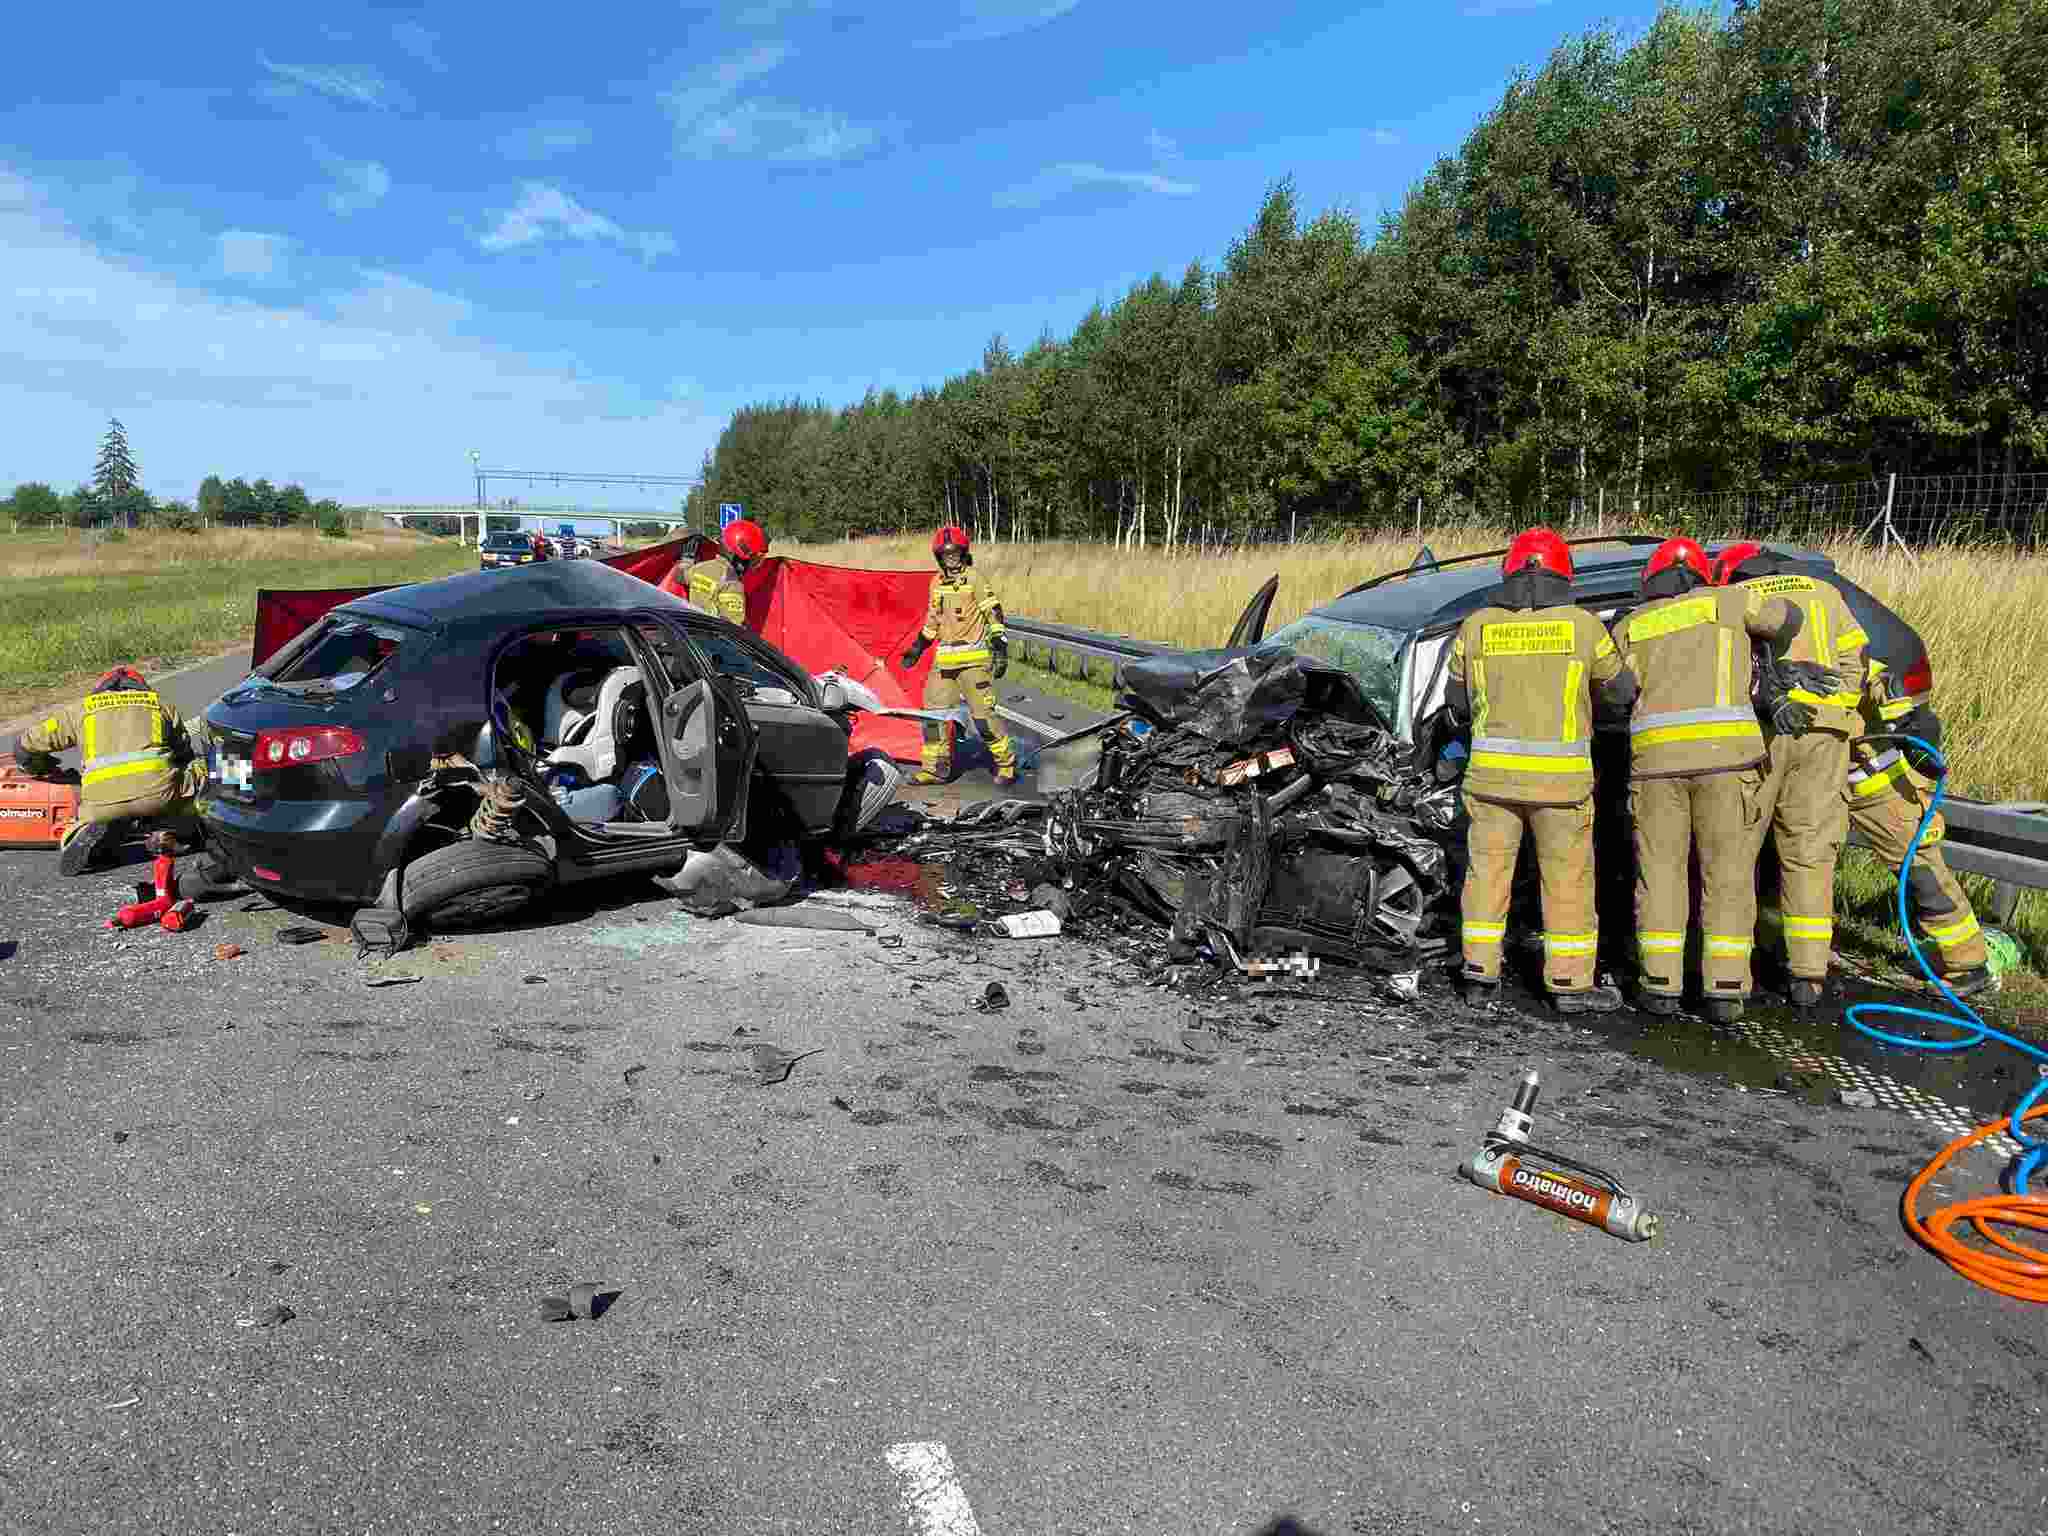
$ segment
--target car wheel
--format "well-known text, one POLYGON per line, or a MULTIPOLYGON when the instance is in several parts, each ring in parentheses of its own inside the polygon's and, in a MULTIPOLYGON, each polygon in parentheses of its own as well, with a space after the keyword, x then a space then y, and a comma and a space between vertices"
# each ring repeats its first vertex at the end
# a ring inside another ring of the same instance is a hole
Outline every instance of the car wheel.
POLYGON ((405 866, 402 884, 402 910, 408 920, 443 930, 488 926, 517 913, 554 882, 553 865, 546 856, 528 847, 471 839, 433 851, 405 866))

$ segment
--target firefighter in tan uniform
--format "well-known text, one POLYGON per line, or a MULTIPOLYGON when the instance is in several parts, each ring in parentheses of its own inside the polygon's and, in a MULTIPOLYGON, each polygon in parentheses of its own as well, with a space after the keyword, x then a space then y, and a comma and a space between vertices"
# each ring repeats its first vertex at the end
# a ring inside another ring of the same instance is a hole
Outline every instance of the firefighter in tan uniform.
POLYGON ((725 618, 736 625, 746 627, 745 575, 766 555, 770 543, 764 531, 750 519, 738 519, 720 533, 724 555, 692 565, 686 579, 687 600, 700 611, 725 618))
MULTIPOLYGON (((999 785, 1016 781, 1015 747, 995 713, 994 681, 1007 671, 1007 646, 1002 609, 995 592, 971 578, 971 540, 963 527, 947 524, 936 532, 931 547, 942 574, 932 587, 927 619, 921 632, 899 659, 906 672, 915 667, 927 648, 938 645, 935 667, 926 684, 924 704, 928 710, 950 710, 964 700, 995 765, 994 780, 999 785)), ((917 785, 945 782, 951 774, 955 723, 925 721, 921 768, 910 780, 917 785)))
POLYGON ((1697 542, 1676 537, 1659 546, 1645 567, 1641 590, 1647 601, 1617 626, 1620 655, 1638 684, 1631 727, 1631 809, 1637 860, 1637 920, 1643 1006, 1657 1014, 1676 1013, 1683 989, 1691 856, 1697 848, 1702 880, 1702 943, 1706 1013, 1718 1023, 1739 1019, 1751 988, 1751 956, 1756 916, 1755 859, 1760 845, 1766 748, 1752 702, 1751 637, 1766 640, 1779 655, 1804 626, 1803 612, 1779 596, 1753 606, 1742 589, 1712 587, 1708 560, 1697 542))
POLYGON ((104 675, 81 704, 63 707, 17 738, 13 751, 30 774, 47 775, 56 770, 55 754, 78 746, 82 757, 80 818, 63 844, 58 868, 65 875, 81 874, 114 854, 119 826, 127 821, 158 821, 161 833, 200 839, 195 802, 207 780, 206 737, 203 724, 188 725, 136 670, 123 666, 104 675))
MULTIPOLYGON (((1862 738, 1852 744, 1847 780, 1849 820, 1862 839, 1896 877, 1933 793, 1936 762, 1910 743, 1862 738)), ((1937 811, 1917 848, 1907 880, 1912 919, 1920 934, 1935 945, 1932 967, 1958 996, 1970 996, 1996 985, 1981 928, 1968 898, 1941 851, 1946 821, 1937 811)), ((1899 666, 1873 655, 1869 657, 1862 723, 1871 737, 1886 733, 1915 737, 1940 750, 1943 726, 1928 702, 1932 675, 1909 660, 1892 658, 1899 666)))
POLYGON ((1779 865, 1781 922, 1792 1004, 1805 1009, 1821 1001, 1832 953, 1836 864, 1849 825, 1845 786, 1851 743, 1859 734, 1867 636, 1837 588, 1749 541, 1726 548, 1715 563, 1718 583, 1743 592, 1752 614, 1774 599, 1789 601, 1803 612, 1802 628, 1786 649, 1779 669, 1788 686, 1765 689, 1767 757, 1759 833, 1773 837, 1779 865))
POLYGON ((1481 1004, 1498 996, 1503 944, 1518 851, 1525 833, 1534 841, 1540 877, 1545 985, 1561 1013, 1610 1011, 1622 1003, 1618 991, 1594 985, 1598 936, 1594 900, 1592 689, 1599 686, 1611 706, 1626 711, 1632 686, 1607 630, 1595 615, 1569 602, 1573 565, 1568 544, 1551 529, 1534 529, 1517 536, 1502 561, 1501 600, 1464 619, 1448 664, 1447 700, 1455 720, 1470 722, 1471 746, 1463 797, 1469 818, 1468 866, 1462 893, 1463 966, 1469 1000, 1481 1004))

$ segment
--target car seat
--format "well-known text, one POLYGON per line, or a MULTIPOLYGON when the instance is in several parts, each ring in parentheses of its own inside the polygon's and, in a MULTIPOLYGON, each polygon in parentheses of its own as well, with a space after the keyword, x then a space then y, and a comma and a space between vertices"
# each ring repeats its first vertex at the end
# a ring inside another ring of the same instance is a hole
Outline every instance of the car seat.
POLYGON ((589 784, 611 780, 648 728, 644 685, 639 667, 612 668, 598 687, 595 705, 587 710, 568 709, 562 718, 561 743, 545 758, 548 764, 572 765, 580 769, 589 784))

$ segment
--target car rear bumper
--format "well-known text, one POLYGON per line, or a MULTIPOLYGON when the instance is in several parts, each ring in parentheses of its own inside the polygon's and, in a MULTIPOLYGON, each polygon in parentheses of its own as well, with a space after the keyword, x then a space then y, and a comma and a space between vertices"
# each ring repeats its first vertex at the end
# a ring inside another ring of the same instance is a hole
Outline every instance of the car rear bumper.
POLYGON ((276 803, 263 807, 246 807, 214 796, 201 801, 200 815, 215 856, 255 890, 275 892, 308 901, 353 904, 374 900, 383 874, 374 868, 376 847, 389 816, 378 803, 341 801, 276 803))

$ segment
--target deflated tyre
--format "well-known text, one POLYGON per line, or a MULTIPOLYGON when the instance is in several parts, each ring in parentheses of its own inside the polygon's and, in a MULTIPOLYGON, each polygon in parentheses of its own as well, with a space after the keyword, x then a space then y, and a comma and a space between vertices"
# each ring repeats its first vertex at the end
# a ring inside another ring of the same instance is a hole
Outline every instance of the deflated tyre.
POLYGON ((554 882, 552 861, 533 849, 511 844, 472 840, 435 850, 407 865, 403 875, 401 907, 408 921, 443 931, 491 926, 523 910, 554 882))

